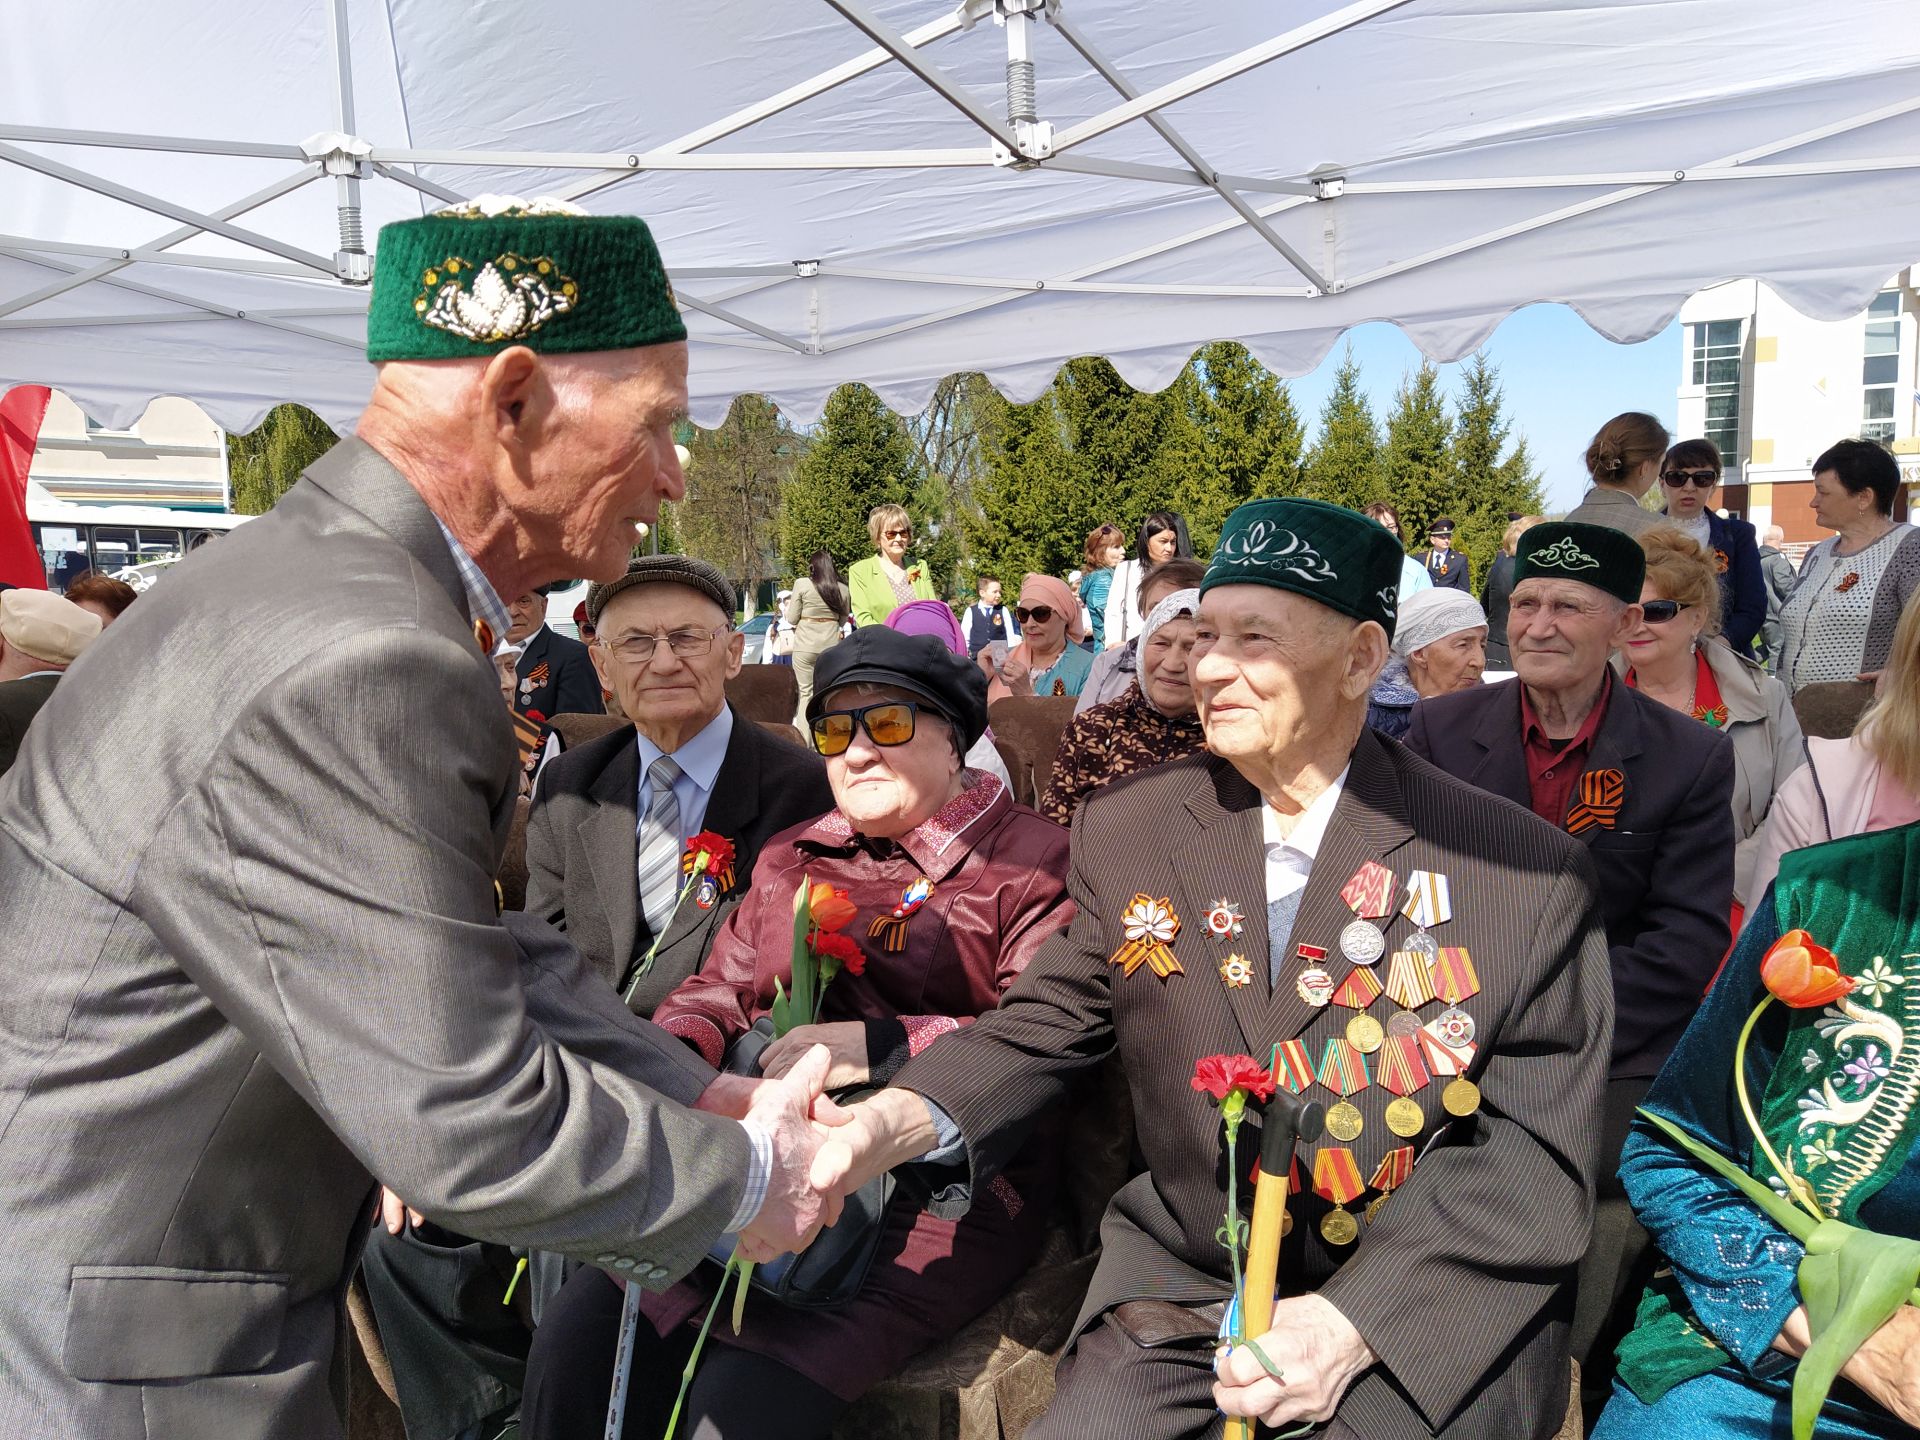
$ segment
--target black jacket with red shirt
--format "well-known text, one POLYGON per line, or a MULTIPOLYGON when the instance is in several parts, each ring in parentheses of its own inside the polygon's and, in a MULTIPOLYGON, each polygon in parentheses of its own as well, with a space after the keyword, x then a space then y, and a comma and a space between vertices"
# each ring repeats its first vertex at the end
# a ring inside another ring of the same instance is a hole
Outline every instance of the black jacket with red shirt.
MULTIPOLYGON (((1623 787, 1616 813, 1579 829, 1597 870, 1614 980, 1616 1011, 1610 1079, 1651 1078, 1678 1040, 1729 946, 1735 843, 1731 806, 1733 747, 1724 735, 1621 684, 1614 684, 1582 773, 1616 772, 1623 787)), ((1520 680, 1425 699, 1415 706, 1405 745, 1452 775, 1531 810, 1532 798, 1523 734, 1520 680)), ((1569 807, 1582 803, 1577 783, 1569 807)))

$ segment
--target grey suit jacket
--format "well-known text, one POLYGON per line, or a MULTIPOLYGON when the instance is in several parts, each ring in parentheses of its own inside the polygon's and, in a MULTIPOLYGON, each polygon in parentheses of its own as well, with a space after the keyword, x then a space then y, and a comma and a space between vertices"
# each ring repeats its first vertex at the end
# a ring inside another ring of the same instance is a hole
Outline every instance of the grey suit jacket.
MULTIPOLYGON (((527 826, 527 910, 564 932, 608 983, 622 988, 631 969, 653 944, 653 934, 638 904, 638 809, 639 759, 634 726, 628 725, 558 756, 543 770, 527 826)), ((632 1008, 644 1016, 700 966, 719 929, 749 889, 754 862, 769 836, 824 814, 835 804, 822 761, 812 752, 774 738, 737 714, 703 826, 735 844, 734 881, 711 909, 702 911, 691 897, 674 916, 651 970, 633 991, 632 1008)))
POLYGON ((528 917, 496 918, 493 880, 515 794, 514 744, 494 669, 475 647, 456 568, 434 518, 402 476, 366 444, 348 439, 314 466, 269 515, 190 557, 84 655, 56 690, 0 794, 0 965, 9 979, 0 1040, 0 1435, 328 1440, 339 1435, 340 1295, 358 1256, 376 1175, 451 1229, 594 1260, 660 1289, 692 1268, 730 1218, 743 1188, 749 1147, 740 1126, 687 1109, 711 1076, 683 1045, 630 1017, 551 929, 528 917))

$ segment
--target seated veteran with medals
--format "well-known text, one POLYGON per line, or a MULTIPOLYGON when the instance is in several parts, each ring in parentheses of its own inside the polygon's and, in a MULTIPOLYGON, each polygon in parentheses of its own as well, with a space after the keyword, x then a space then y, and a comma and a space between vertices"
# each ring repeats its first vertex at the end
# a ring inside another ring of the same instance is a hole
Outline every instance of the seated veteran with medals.
MULTIPOLYGON (((791 987, 795 893, 804 880, 813 884, 815 922, 839 924, 822 942, 842 958, 821 999, 819 1023, 799 1025, 767 1046, 760 1060, 765 1074, 782 1076, 814 1042, 832 1051, 831 1087, 881 1085, 911 1057, 953 1042, 992 1010, 1044 942, 1065 928, 1075 911, 1066 889, 1067 833, 1012 800, 999 779, 965 768, 961 759, 986 726, 986 682, 979 668, 935 638, 867 626, 820 656, 808 719, 833 787, 833 809, 772 839, 761 853, 751 890, 721 933, 705 966, 656 1007, 655 1020, 717 1066, 732 1049, 764 1042, 780 988, 791 987)), ((777 1434, 783 1440, 825 1440, 837 1416, 865 1391, 984 1310, 1033 1266, 1053 1210, 1064 1153, 1058 1131, 1034 1133, 965 1218, 937 1217, 898 1192, 887 1209, 883 1236, 859 1292, 835 1309, 800 1309, 752 1292, 740 1330, 714 1325, 688 1391, 684 1434, 732 1440, 777 1434)), ((522 1428, 527 1440, 596 1440, 604 1433, 623 1296, 606 1272, 584 1268, 567 1283, 535 1335, 522 1428)), ((623 1434, 643 1440, 661 1436, 686 1359, 715 1293, 715 1267, 662 1294, 643 1297, 623 1434)))
POLYGON ((1616 1177, 1617 1160, 1636 1106, 1695 1011, 1729 945, 1735 857, 1732 799, 1735 754, 1726 736, 1620 682, 1609 657, 1641 628, 1646 555, 1635 537, 1612 526, 1545 521, 1525 532, 1517 547, 1508 631, 1515 680, 1423 700, 1415 709, 1405 744, 1453 775, 1521 805, 1582 841, 1597 870, 1615 997, 1613 1048, 1601 1125, 1601 1169, 1592 1246, 1580 1270, 1572 1346, 1582 1368, 1583 1404, 1590 1422, 1608 1393, 1612 1351, 1651 1261, 1616 1177))
POLYGON ((1888 1440, 1920 1429, 1920 1310, 1913 1302, 1920 1251, 1920 1108, 1914 1104, 1920 1039, 1920 913, 1912 878, 1920 869, 1920 825, 1910 823, 1793 851, 1747 920, 1738 947, 1651 1088, 1624 1150, 1620 1178, 1665 1263, 1640 1302, 1636 1327, 1620 1344, 1617 1377, 1593 1440, 1717 1440, 1730 1436, 1816 1435, 1841 1440, 1888 1440))
MULTIPOLYGON (((709 563, 681 555, 633 558, 622 577, 589 588, 585 614, 593 630, 592 663, 634 722, 565 752, 543 769, 527 827, 528 910, 567 935, 591 968, 641 1016, 701 965, 721 926, 751 886, 755 863, 768 837, 829 808, 833 796, 820 758, 737 717, 725 699, 725 682, 740 668, 743 639, 730 625, 738 603, 731 583, 709 563), (686 875, 688 839, 706 831, 731 846, 731 859, 717 876, 686 875)), ((518 1400, 531 1333, 519 1311, 500 1302, 518 1263, 513 1253, 422 1221, 404 1225, 402 1206, 390 1200, 362 1255, 362 1272, 411 1440, 450 1440, 484 1420, 510 1415, 518 1400)), ((524 1285, 536 1311, 560 1281, 558 1257, 539 1254, 524 1285)))
POLYGON ((1580 844, 1514 805, 1491 801, 1364 727, 1368 691, 1386 658, 1396 611, 1400 550, 1381 526, 1331 504, 1291 499, 1250 503, 1231 515, 1203 583, 1193 677, 1209 748, 1091 795, 1074 818, 1069 889, 1079 910, 1068 932, 1046 944, 992 1014, 912 1060, 877 1097, 822 1116, 845 1138, 852 1179, 916 1158, 943 1214, 989 1201, 990 1182, 1073 1078, 1117 1049, 1128 1078, 1144 1169, 1115 1196, 1102 1228, 1103 1249, 1049 1408, 1027 1440, 1123 1434, 1134 1440, 1217 1434, 1216 1412, 1369 1440, 1553 1435, 1567 1410, 1567 1278, 1585 1248, 1612 1003, 1589 858, 1580 844), (1270 1327, 1215 1362, 1223 1303, 1239 1270, 1219 1238, 1230 1179, 1245 1198, 1252 1148, 1242 1144, 1234 1174, 1202 1060, 1242 1051, 1253 1073, 1327 1109, 1327 1132, 1295 1153, 1300 1179, 1270 1327))

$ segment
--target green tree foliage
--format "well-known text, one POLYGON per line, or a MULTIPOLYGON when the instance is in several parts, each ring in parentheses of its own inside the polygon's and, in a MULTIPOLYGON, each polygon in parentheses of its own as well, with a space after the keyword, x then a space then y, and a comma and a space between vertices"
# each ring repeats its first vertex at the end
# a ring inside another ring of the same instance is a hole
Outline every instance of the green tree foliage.
POLYGON ((1169 393, 1183 408, 1189 424, 1179 428, 1176 439, 1189 442, 1173 455, 1178 471, 1171 506, 1185 518, 1197 554, 1210 554, 1227 516, 1236 506, 1256 498, 1295 494, 1301 491, 1303 430, 1287 387, 1237 342, 1214 342, 1203 347, 1169 393))
POLYGON ((1421 548, 1431 519, 1442 513, 1456 518, 1459 507, 1452 450, 1453 428, 1433 365, 1424 364, 1404 379, 1387 420, 1385 440, 1379 459, 1380 484, 1385 498, 1400 515, 1402 535, 1409 546, 1421 548))
POLYGON ((806 443, 769 400, 755 394, 737 397, 722 425, 713 430, 697 430, 690 436, 686 498, 671 517, 688 554, 709 561, 753 595, 762 582, 781 574, 781 493, 793 477, 806 443))
POLYGON ((867 514, 878 504, 893 503, 914 508, 923 478, 915 442, 905 423, 863 385, 846 385, 829 397, 820 426, 785 489, 780 550, 789 574, 805 574, 816 550, 827 547, 843 574, 852 563, 875 552, 867 529, 867 514))
POLYGON ((1056 387, 1028 405, 1013 405, 997 398, 983 451, 983 471, 973 486, 970 506, 962 512, 969 559, 969 578, 984 574, 996 575, 1011 590, 1028 571, 1062 576, 1079 565, 1085 534, 1100 522, 1093 518, 1101 497, 1072 450, 1056 387))
POLYGON ((302 405, 289 403, 272 408, 253 431, 228 436, 227 448, 232 509, 236 513, 252 515, 264 514, 293 483, 307 466, 329 450, 339 438, 321 417, 302 405))
POLYGON ((1362 383, 1358 363, 1349 347, 1336 374, 1336 382, 1321 411, 1318 433, 1304 463, 1305 492, 1312 497, 1357 510, 1386 495, 1379 471, 1380 434, 1362 383))
POLYGON ((1456 420, 1451 450, 1454 471, 1456 535, 1455 544, 1472 558, 1475 586, 1479 586, 1498 549, 1510 512, 1539 513, 1544 503, 1538 476, 1523 437, 1515 440, 1506 454, 1512 427, 1504 412, 1504 396, 1496 369, 1479 353, 1462 370, 1456 400, 1456 420))

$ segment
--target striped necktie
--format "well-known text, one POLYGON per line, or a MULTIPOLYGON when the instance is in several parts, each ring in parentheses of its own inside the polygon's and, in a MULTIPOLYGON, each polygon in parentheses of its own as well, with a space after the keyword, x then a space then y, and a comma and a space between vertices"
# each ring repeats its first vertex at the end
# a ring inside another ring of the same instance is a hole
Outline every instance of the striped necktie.
POLYGON ((640 902, 651 933, 656 937, 663 935, 671 920, 682 877, 681 866, 683 850, 680 809, 672 787, 683 771, 671 757, 661 756, 649 766, 650 801, 638 831, 637 879, 640 902))

